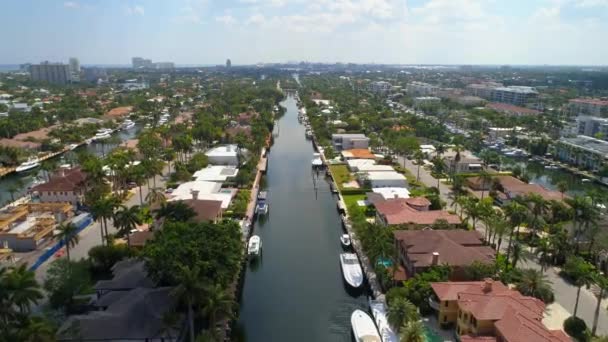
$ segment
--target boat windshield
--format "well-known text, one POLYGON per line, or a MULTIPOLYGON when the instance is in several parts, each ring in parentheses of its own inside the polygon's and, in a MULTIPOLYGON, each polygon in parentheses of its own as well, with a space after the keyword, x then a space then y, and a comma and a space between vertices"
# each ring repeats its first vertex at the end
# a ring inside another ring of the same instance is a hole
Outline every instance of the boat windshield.
POLYGON ((344 264, 352 265, 357 264, 358 264, 358 260, 356 258, 348 257, 344 256, 343 259, 344 264))

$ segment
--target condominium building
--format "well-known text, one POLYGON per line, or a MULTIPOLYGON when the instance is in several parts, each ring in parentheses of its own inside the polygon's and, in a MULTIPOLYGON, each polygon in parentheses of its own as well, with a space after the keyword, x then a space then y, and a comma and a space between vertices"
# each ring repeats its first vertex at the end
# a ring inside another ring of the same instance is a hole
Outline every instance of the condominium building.
POLYGON ((608 140, 608 119, 604 118, 588 116, 581 116, 577 118, 576 133, 578 135, 583 135, 598 138, 602 140, 608 140))
POLYGON ((606 141, 582 135, 578 135, 577 137, 571 138, 560 138, 556 146, 556 156, 563 161, 581 168, 592 170, 599 170, 603 164, 608 164, 608 142, 606 141))
POLYGON ((442 101, 439 97, 429 96, 423 96, 419 97, 415 97, 413 100, 413 103, 416 108, 416 106, 434 104, 438 104, 442 101))
POLYGON ((440 88, 440 87, 423 82, 414 81, 407 84, 406 87, 406 91, 408 95, 419 96, 427 96, 436 95, 440 88))
POLYGON ((508 103, 520 106, 523 106, 530 101, 538 96, 538 92, 533 87, 521 86, 510 86, 506 87, 501 85, 500 83, 490 82, 485 82, 487 83, 473 84, 468 85, 466 89, 467 95, 476 96, 495 102, 508 103))
POLYGON ((148 68, 152 68, 153 66, 151 59, 146 59, 139 57, 133 57, 132 60, 132 65, 133 69, 139 69, 148 68))
POLYGON ((604 99, 584 98, 578 98, 569 100, 569 110, 572 115, 584 115, 597 116, 608 115, 608 100, 604 99))
POLYGON ((32 81, 39 81, 51 83, 51 84, 64 85, 68 84, 71 80, 70 67, 69 65, 60 63, 50 63, 46 61, 39 64, 32 64, 30 67, 30 73, 32 81))
POLYGON ((78 59, 74 57, 69 58, 70 73, 71 81, 74 82, 79 82, 80 80, 80 70, 81 72, 80 64, 78 59))
POLYGON ((159 70, 171 70, 175 68, 175 66, 173 62, 156 62, 158 63, 154 63, 155 68, 159 70))

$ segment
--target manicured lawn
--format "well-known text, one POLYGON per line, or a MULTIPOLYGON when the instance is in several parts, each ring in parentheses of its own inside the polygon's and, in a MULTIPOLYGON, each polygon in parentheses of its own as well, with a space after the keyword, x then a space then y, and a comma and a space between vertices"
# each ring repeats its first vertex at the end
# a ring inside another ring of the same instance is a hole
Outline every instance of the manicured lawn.
MULTIPOLYGON (((347 194, 349 195, 344 195, 342 196, 347 207, 348 209, 352 204, 357 205, 357 201, 361 200, 365 200, 366 196, 365 194, 347 194)), ((360 207, 363 209, 364 209, 364 207, 360 207)))
POLYGON ((353 178, 350 173, 346 165, 330 165, 329 167, 339 189, 342 189, 342 185, 352 180, 353 178))

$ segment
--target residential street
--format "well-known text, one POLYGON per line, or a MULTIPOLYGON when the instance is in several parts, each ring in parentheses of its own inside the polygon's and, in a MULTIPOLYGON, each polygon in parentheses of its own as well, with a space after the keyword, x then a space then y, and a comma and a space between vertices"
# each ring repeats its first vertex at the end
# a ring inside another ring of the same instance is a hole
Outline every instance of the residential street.
MULTIPOLYGON (((72 260, 76 260, 88 257, 88 251, 93 247, 101 244, 101 239, 100 226, 99 222, 95 221, 79 234, 80 240, 78 244, 70 250, 70 256, 72 260)), ((48 269, 53 260, 58 258, 55 256, 50 258, 36 270, 36 278, 38 282, 43 283, 48 269)), ((129 207, 140 204, 139 189, 135 188, 131 191, 135 191, 134 195, 123 204, 129 207)), ((142 194, 144 201, 148 193, 147 185, 142 185, 142 194)), ((161 177, 157 177, 156 182, 157 187, 164 187, 164 182, 161 177)), ((113 233, 116 231, 110 220, 108 223, 108 232, 113 233)), ((150 180, 150 186, 153 187, 153 182, 150 180)), ((66 257, 64 252, 60 258, 66 257)), ((163 171, 166 173, 167 169, 163 171)))
MULTIPOLYGON (((572 314, 576 298, 576 287, 568 283, 558 274, 560 269, 553 267, 545 271, 546 276, 552 282, 555 296, 555 301, 572 314)), ((593 323, 593 319, 597 301, 595 296, 590 289, 583 288, 581 291, 577 316, 585 320, 590 329, 593 323)), ((600 310, 597 333, 599 335, 608 335, 608 313, 607 309, 608 303, 608 299, 604 299, 600 310)), ((426 170, 421 165, 420 170, 420 181, 428 186, 437 186, 437 180, 426 170)), ((453 209, 452 204, 451 190, 447 185, 440 183, 439 189, 442 199, 448 203, 447 208, 453 209)), ((523 261, 520 262, 520 267, 525 268, 541 269, 535 257, 533 260, 523 261)), ((412 161, 405 159, 405 167, 416 177, 418 166, 412 163, 412 161)), ((476 229, 484 234, 484 226, 479 222, 476 229)), ((404 157, 398 157, 398 161, 400 165, 404 165, 404 157)), ((508 246, 508 238, 503 242, 503 246, 508 246)))

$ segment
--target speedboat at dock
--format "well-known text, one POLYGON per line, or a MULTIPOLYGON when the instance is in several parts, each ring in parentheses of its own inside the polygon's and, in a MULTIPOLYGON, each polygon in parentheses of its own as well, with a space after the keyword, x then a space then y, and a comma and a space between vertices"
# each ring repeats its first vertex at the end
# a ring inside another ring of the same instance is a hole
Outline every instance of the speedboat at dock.
POLYGON ((351 240, 349 235, 347 234, 343 234, 342 236, 341 234, 340 240, 343 247, 347 248, 351 246, 351 240))
POLYGON ((363 283, 363 273, 362 268, 359 262, 357 255, 353 253, 341 253, 340 256, 340 262, 344 279, 348 284, 354 288, 359 288, 363 283))
POLYGON ((360 342, 383 342, 380 336, 372 318, 368 314, 361 310, 357 309, 352 313, 351 318, 351 324, 354 337, 355 341, 360 342))
POLYGON ((28 160, 19 165, 15 170, 17 172, 25 172, 31 170, 40 166, 40 163, 38 158, 34 157, 35 158, 28 158, 28 160))
POLYGON ((260 237, 256 235, 254 235, 249 239, 248 248, 248 255, 254 257, 256 257, 260 255, 262 246, 262 242, 260 237))
POLYGON ((260 191, 257 198, 257 202, 255 210, 256 214, 260 215, 264 215, 268 213, 269 207, 268 203, 267 202, 267 192, 265 191, 260 191))

